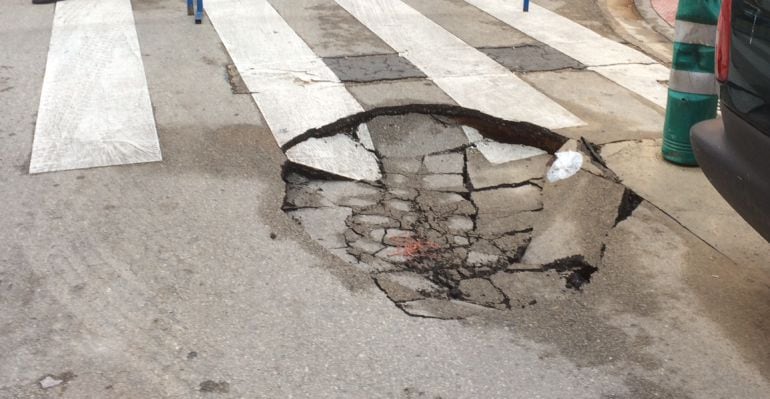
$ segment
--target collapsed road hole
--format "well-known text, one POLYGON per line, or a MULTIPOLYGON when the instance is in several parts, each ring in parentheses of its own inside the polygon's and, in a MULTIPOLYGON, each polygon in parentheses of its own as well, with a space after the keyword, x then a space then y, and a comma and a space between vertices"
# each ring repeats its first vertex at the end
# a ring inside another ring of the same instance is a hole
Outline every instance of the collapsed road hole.
POLYGON ((643 198, 641 197, 632 190, 626 189, 623 194, 622 200, 620 205, 618 209, 618 213, 617 217, 615 221, 615 225, 616 225, 629 217, 643 201, 643 198))
POLYGON ((582 255, 576 255, 566 258, 560 259, 550 264, 543 266, 543 270, 555 270, 563 276, 565 280, 565 287, 571 289, 580 290, 584 284, 590 283, 591 275, 599 269, 586 262, 582 255))
POLYGON ((593 162, 585 145, 531 124, 506 122, 458 107, 420 106, 371 110, 308 133, 285 147, 288 159, 282 174, 287 185, 283 208, 317 242, 343 260, 369 273, 383 292, 400 308, 413 316, 455 319, 465 317, 479 309, 514 310, 570 296, 584 288, 600 265, 606 233, 610 230, 628 191, 622 185, 602 176, 603 166, 593 162), (567 179, 550 184, 545 177, 559 149, 584 153, 584 169, 567 179))

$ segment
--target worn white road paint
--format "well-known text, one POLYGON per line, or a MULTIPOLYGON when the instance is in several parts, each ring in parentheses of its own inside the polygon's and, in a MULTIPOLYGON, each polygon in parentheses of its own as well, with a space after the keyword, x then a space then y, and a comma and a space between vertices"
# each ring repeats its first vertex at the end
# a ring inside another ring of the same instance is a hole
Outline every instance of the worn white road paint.
POLYGON ((376 155, 345 134, 339 134, 335 136, 320 138, 310 138, 292 147, 285 152, 290 161, 316 169, 326 171, 333 174, 356 180, 376 181, 382 177, 376 155))
POLYGON ((346 89, 336 76, 282 18, 267 0, 206 0, 206 12, 243 79, 252 94, 276 140, 281 146, 309 129, 321 127, 344 117, 363 111, 361 106, 346 89))
POLYGON ((670 72, 669 68, 659 64, 651 64, 647 65, 639 64, 622 64, 610 66, 592 67, 590 69, 600 74, 619 85, 629 90, 659 106, 665 108, 667 101, 667 86, 665 83, 669 78, 670 72))
POLYGON ((534 147, 518 144, 512 144, 502 143, 492 140, 485 140, 474 144, 480 153, 492 164, 500 164, 529 158, 541 155, 548 154, 544 150, 534 147))
POLYGON ((372 140, 370 131, 367 124, 363 124, 359 125, 356 131, 356 134, 360 143, 367 149, 371 151, 375 151, 375 147, 372 140))
POLYGON ((131 6, 130 0, 78 0, 61 2, 56 5, 51 38, 36 126, 29 171, 33 173, 155 161, 162 159, 156 128, 131 6))
POLYGON ((477 142, 485 140, 485 138, 480 134, 479 130, 472 127, 463 125, 462 127, 461 127, 469 142, 469 143, 473 144, 477 142))
POLYGON ((555 102, 520 79, 504 67, 450 33, 440 26, 399 0, 334 0, 363 24, 421 70, 461 106, 474 109, 504 119, 529 122, 550 128, 559 128, 582 125, 582 121, 555 102))
POLYGON ((653 59, 637 50, 607 38, 565 17, 532 3, 529 12, 524 13, 519 2, 494 0, 464 0, 471 4, 533 38, 569 56, 616 83, 660 106, 665 107, 666 86, 658 82, 668 80, 669 69, 657 63, 653 59))
POLYGON ((591 30, 569 19, 531 2, 529 12, 523 12, 521 2, 496 0, 464 0, 471 4, 529 36, 569 56, 587 66, 610 65, 624 63, 655 63, 653 59, 639 51, 606 38, 591 30))
POLYGON ((484 157, 488 161, 493 164, 499 164, 528 158, 545 154, 548 152, 538 148, 519 144, 511 144, 503 143, 483 137, 477 129, 467 126, 462 126, 462 129, 470 143, 474 145, 484 157))

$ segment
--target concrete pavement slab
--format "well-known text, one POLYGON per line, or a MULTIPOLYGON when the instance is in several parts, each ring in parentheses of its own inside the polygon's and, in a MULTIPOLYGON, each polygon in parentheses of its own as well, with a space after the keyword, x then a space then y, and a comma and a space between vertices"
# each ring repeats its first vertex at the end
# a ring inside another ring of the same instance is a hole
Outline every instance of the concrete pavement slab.
POLYGON ((543 72, 526 74, 523 78, 538 88, 559 101, 586 122, 587 126, 560 130, 564 135, 575 138, 583 136, 592 142, 599 144, 616 141, 660 137, 664 115, 662 110, 642 100, 638 99, 622 88, 593 72, 581 71, 563 71, 561 72, 543 72))
POLYGON ((603 147, 601 153, 610 168, 618 174, 623 183, 676 219, 697 235, 731 259, 744 267, 765 268, 770 257, 770 245, 741 218, 718 193, 699 169, 679 167, 664 161, 660 153, 661 140, 646 140, 607 144, 603 147))
POLYGON ((554 158, 549 154, 498 164, 493 164, 486 159, 479 151, 473 148, 469 148, 466 152, 468 173, 471 183, 475 189, 480 189, 504 185, 519 184, 534 179, 543 178, 547 172, 546 164, 554 158))
POLYGON ((422 156, 458 148, 469 143, 459 127, 445 129, 430 116, 417 114, 408 114, 394 117, 378 117, 368 122, 373 141, 378 153, 385 157, 409 157, 422 156))
POLYGON ((598 265, 600 260, 605 237, 616 221, 625 190, 624 186, 580 170, 575 176, 553 183, 546 183, 543 188, 543 215, 535 222, 531 241, 523 257, 523 263, 539 265, 545 265, 561 259, 577 256, 582 256, 590 265, 598 265))
POLYGON ((318 138, 311 138, 292 147, 286 151, 287 158, 294 163, 332 174, 341 176, 356 180, 375 181, 381 179, 381 171, 375 155, 360 144, 346 135, 340 134, 332 137, 318 138))

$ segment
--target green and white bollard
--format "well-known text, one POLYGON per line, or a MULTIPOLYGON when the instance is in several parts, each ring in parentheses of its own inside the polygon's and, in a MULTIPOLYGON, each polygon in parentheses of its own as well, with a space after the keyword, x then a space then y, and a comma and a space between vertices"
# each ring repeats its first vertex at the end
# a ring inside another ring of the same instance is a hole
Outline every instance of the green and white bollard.
POLYGON ((697 165, 690 143, 690 130, 693 125, 701 121, 715 118, 718 104, 718 86, 715 76, 715 55, 716 27, 722 0, 680 0, 677 10, 672 68, 669 85, 662 151, 664 159, 677 164, 686 165, 697 165))

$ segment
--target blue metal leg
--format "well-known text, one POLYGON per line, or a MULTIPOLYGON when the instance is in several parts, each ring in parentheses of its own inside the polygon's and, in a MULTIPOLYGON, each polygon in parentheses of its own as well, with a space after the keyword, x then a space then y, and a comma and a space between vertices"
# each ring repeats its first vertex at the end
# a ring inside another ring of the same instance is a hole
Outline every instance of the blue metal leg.
MULTIPOLYGON (((195 17, 195 23, 197 24, 201 24, 202 22, 204 9, 203 4, 203 0, 197 0, 197 11, 195 17)), ((193 0, 188 0, 191 1, 193 0)))
POLYGON ((189 16, 190 16, 194 15, 193 2, 193 0, 187 0, 187 12, 189 16))

